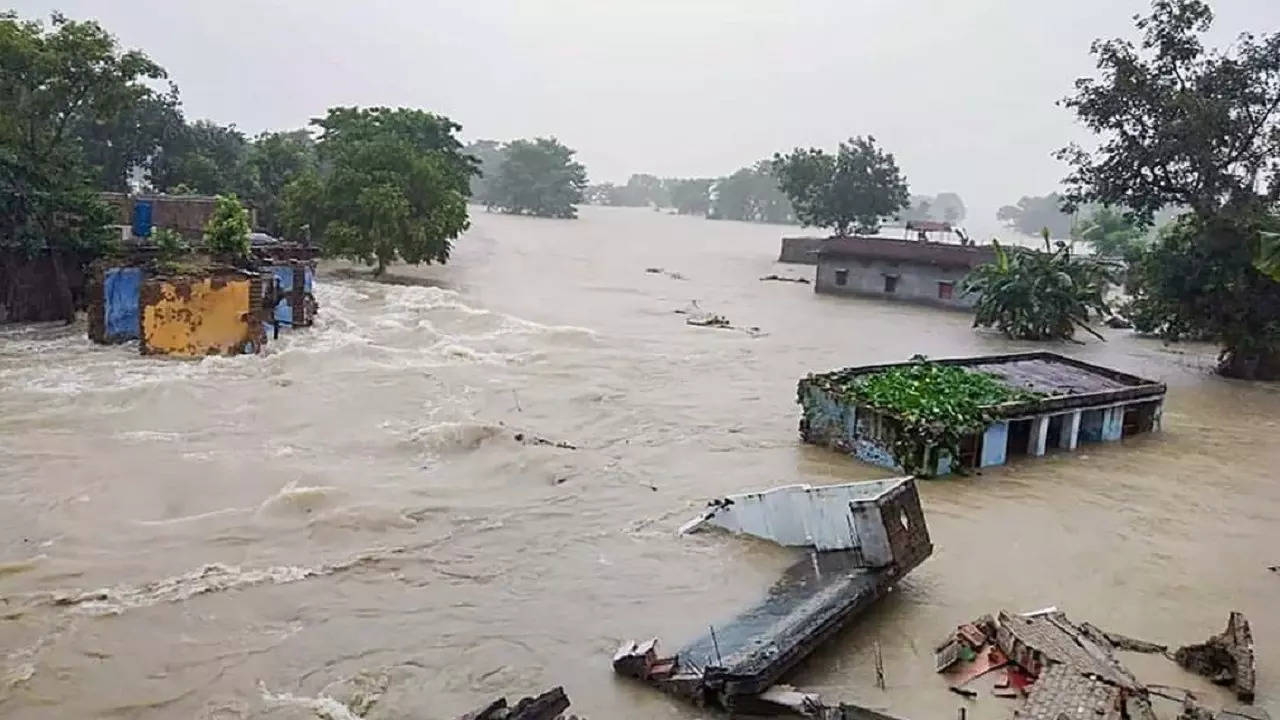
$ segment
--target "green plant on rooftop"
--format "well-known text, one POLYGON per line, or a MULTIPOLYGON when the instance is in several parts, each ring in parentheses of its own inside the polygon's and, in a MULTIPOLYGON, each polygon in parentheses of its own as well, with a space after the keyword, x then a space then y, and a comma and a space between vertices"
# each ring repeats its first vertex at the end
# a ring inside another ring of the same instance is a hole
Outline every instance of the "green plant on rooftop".
POLYGON ((965 436, 980 432, 992 421, 991 408, 1005 403, 1028 402, 1043 396, 1039 393, 1008 387, 991 374, 973 371, 957 366, 937 364, 917 354, 912 363, 865 375, 851 375, 841 372, 809 376, 805 385, 821 389, 848 405, 874 409, 893 418, 897 425, 890 446, 896 462, 909 474, 926 476, 932 474, 939 452, 946 452, 952 459, 960 458, 960 445, 965 436))

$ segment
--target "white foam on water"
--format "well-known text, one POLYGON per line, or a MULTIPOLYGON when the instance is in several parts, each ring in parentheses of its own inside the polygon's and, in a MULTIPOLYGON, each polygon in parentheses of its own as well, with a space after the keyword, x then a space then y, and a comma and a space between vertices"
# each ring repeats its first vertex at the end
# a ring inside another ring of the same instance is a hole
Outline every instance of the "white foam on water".
POLYGON ((331 486, 316 486, 298 485, 296 481, 290 481, 261 503, 258 508, 258 513, 279 514, 310 513, 327 507, 339 501, 344 494, 341 489, 331 486))
POLYGON ((190 572, 139 585, 126 584, 94 590, 65 590, 31 596, 38 602, 74 609, 81 613, 94 616, 117 615, 129 610, 167 603, 181 602, 200 595, 242 589, 262 585, 285 585, 312 578, 328 576, 357 567, 404 554, 407 548, 374 549, 342 561, 311 567, 279 566, 251 569, 220 563, 211 563, 190 572))
POLYGON ((263 701, 269 705, 277 707, 285 706, 302 708, 311 711, 318 718, 325 720, 363 720, 363 718, 355 713, 343 703, 333 698, 324 696, 312 697, 300 696, 289 693, 272 693, 264 685, 260 686, 263 701))
POLYGON ((441 421, 411 431, 409 438, 410 442, 425 450, 442 453, 454 450, 474 450, 489 440, 507 432, 506 428, 498 425, 475 422, 441 421))

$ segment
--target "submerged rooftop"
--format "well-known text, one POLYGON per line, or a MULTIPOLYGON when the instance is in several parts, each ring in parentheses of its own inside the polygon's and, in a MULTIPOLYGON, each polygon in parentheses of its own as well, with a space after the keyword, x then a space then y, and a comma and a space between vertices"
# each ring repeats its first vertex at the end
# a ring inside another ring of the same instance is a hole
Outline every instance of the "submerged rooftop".
MULTIPOLYGON (((998 408, 1000 415, 1033 408, 1040 410, 1056 410, 1160 396, 1166 392, 1166 386, 1162 383, 1050 352, 1025 353, 927 360, 940 365, 959 366, 969 370, 989 374, 1011 389, 1033 392, 1042 396, 1037 400, 1003 405, 998 408)), ((847 380, 894 368, 912 365, 914 361, 852 367, 817 376, 847 380)))

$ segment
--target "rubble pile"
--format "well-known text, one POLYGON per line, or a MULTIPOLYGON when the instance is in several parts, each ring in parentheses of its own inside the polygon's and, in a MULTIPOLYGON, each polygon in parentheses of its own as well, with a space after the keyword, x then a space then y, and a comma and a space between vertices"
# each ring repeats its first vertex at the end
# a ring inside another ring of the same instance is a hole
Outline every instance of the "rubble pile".
POLYGON ((1186 646, 1169 655, 1167 646, 1100 630, 1089 623, 1075 624, 1055 608, 1028 614, 999 613, 998 617, 984 616, 961 626, 935 648, 935 668, 947 678, 951 691, 971 699, 979 694, 965 685, 995 670, 1003 673, 992 693, 998 697, 1023 698, 1023 704, 1013 713, 1014 720, 1156 720, 1150 699, 1155 696, 1183 701, 1179 720, 1227 720, 1240 717, 1265 717, 1265 713, 1231 710, 1215 711, 1201 705, 1189 691, 1184 698, 1168 696, 1143 684, 1125 667, 1116 654, 1118 650, 1162 654, 1222 685, 1231 685, 1242 702, 1253 701, 1254 657, 1252 638, 1247 620, 1240 613, 1232 612, 1225 631, 1200 644, 1186 646))

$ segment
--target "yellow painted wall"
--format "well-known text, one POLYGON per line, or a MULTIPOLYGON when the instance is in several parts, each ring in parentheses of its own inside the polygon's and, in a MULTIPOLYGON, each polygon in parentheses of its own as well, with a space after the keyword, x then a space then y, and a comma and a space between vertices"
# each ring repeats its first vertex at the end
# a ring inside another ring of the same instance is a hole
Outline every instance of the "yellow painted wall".
POLYGON ((220 275, 215 277, 160 279, 149 281, 142 293, 142 336, 141 349, 144 354, 159 354, 182 357, 197 357, 213 354, 230 355, 245 352, 248 344, 252 344, 250 352, 258 351, 261 344, 261 324, 250 317, 250 278, 220 275))

